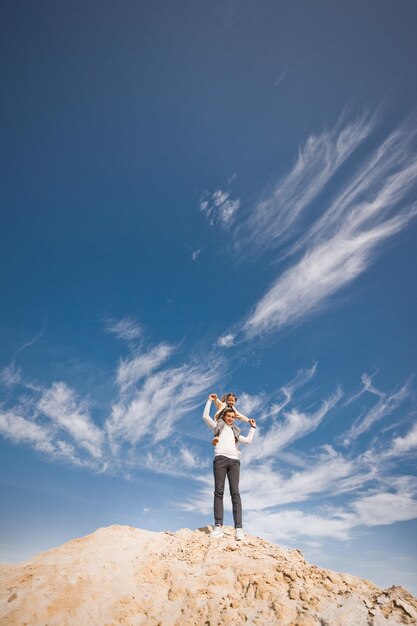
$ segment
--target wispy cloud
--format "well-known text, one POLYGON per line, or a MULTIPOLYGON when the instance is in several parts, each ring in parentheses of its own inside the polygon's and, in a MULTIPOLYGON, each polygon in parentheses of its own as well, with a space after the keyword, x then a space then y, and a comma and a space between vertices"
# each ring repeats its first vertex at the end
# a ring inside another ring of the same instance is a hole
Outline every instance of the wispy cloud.
POLYGON ((290 173, 281 180, 272 191, 267 194, 252 208, 249 216, 240 226, 237 232, 237 240, 249 241, 253 252, 261 252, 266 247, 270 249, 279 246, 293 235, 308 206, 322 191, 335 173, 354 151, 370 135, 375 123, 367 117, 343 126, 343 116, 332 130, 323 132, 319 135, 310 135, 304 146, 300 148, 297 160, 290 173))
MULTIPOLYGON (((200 418, 202 397, 217 383, 224 364, 216 357, 206 354, 203 362, 190 359, 180 362, 177 353, 175 365, 166 363, 174 356, 175 346, 163 342, 155 346, 148 345, 141 327, 132 318, 126 317, 119 320, 107 320, 106 327, 108 331, 127 342, 130 350, 129 356, 121 360, 114 374, 113 397, 110 401, 107 415, 98 419, 105 409, 89 398, 80 396, 75 389, 61 380, 46 387, 36 381, 24 381, 16 390, 12 389, 8 403, 15 406, 0 405, 0 434, 16 444, 31 446, 51 460, 59 460, 101 472, 120 473, 127 476, 134 469, 141 468, 185 477, 190 469, 201 468, 201 461, 192 444, 186 445, 176 437, 170 441, 170 436, 193 409, 197 409, 200 418), (141 446, 140 462, 137 461, 137 445, 139 441, 141 446)), ((3 383, 10 386, 22 376, 16 367, 3 368, 3 383)))
POLYGON ((403 436, 397 436, 393 439, 390 447, 387 452, 387 456, 393 456, 393 457, 405 455, 417 449, 417 422, 415 422, 410 430, 403 436))
POLYGON ((37 416, 22 416, 19 412, 19 406, 18 408, 8 411, 0 412, 0 434, 7 439, 18 445, 27 445, 52 460, 64 461, 77 466, 87 466, 92 468, 99 469, 95 459, 86 457, 80 454, 75 445, 62 438, 57 430, 49 423, 40 423, 36 422, 37 416))
POLYGON ((368 527, 392 524, 417 518, 417 500, 414 493, 407 489, 403 489, 400 484, 391 491, 383 491, 357 498, 350 503, 337 507, 325 507, 321 510, 311 513, 298 509, 282 509, 278 512, 272 512, 266 515, 264 511, 252 510, 247 513, 248 529, 277 541, 299 541, 301 537, 330 538, 341 540, 348 540, 351 536, 353 530, 362 527, 368 527))
POLYGON ((196 262, 196 260, 199 255, 201 251, 201 249, 197 249, 193 251, 191 256, 192 256, 193 263, 195 260, 196 262))
POLYGON ((266 537, 270 540, 275 541, 291 543, 295 540, 299 541, 300 537, 310 537, 319 538, 330 537, 340 540, 347 540, 349 536, 350 525, 336 515, 330 517, 329 513, 321 515, 316 513, 309 513, 302 510, 292 509, 286 509, 267 515, 259 511, 251 511, 247 513, 247 527, 250 532, 266 537))
POLYGON ((54 447, 52 444, 50 435, 47 428, 31 420, 26 418, 18 413, 18 408, 8 411, 0 412, 0 431, 2 436, 16 443, 27 443, 33 445, 34 448, 42 452, 50 453, 54 451, 54 447))
POLYGON ((275 87, 279 86, 284 80, 287 74, 286 70, 283 70, 277 77, 274 82, 273 85, 275 87))
POLYGON ((371 261, 372 254, 380 242, 400 231, 416 213, 414 208, 376 226, 359 231, 341 229, 337 234, 324 243, 319 244, 306 254, 303 259, 280 276, 258 303, 253 312, 243 324, 243 331, 248 338, 293 324, 308 316, 326 304, 330 296, 353 281, 366 269, 371 261))
POLYGON ((41 330, 31 339, 20 346, 16 351, 16 355, 30 347, 41 339, 45 332, 47 325, 45 321, 44 323, 41 330))
POLYGON ((262 467, 258 465, 251 465, 249 470, 242 477, 242 493, 247 507, 251 510, 272 510, 276 507, 310 500, 314 497, 326 495, 327 498, 338 495, 351 492, 359 487, 363 487, 375 474, 363 465, 332 451, 310 460, 310 467, 296 472, 281 471, 274 469, 272 465, 268 463, 262 467))
POLYGON ((219 189, 210 194, 208 191, 204 191, 199 204, 200 211, 202 211, 211 225, 219 224, 226 228, 233 222, 240 207, 241 203, 239 198, 232 199, 231 192, 219 189))
POLYGON ((368 392, 381 398, 384 397, 385 394, 377 389, 373 384, 373 379, 376 374, 371 375, 364 373, 361 378, 362 385, 361 389, 357 392, 351 395, 345 402, 345 406, 346 406, 357 400, 359 397, 368 392))
POLYGON ((276 417, 292 400, 295 392, 306 384, 312 379, 316 372, 317 366, 317 362, 312 365, 312 368, 300 369, 295 377, 290 381, 281 387, 280 392, 280 397, 275 401, 274 401, 269 410, 269 415, 272 417, 276 417))
POLYGON ((350 177, 346 183, 338 183, 338 191, 333 192, 333 199, 314 222, 304 224, 305 210, 333 179, 336 171, 371 132, 374 123, 362 120, 340 129, 340 124, 331 132, 326 132, 318 137, 310 137, 302 150, 294 168, 269 197, 256 205, 250 215, 237 232, 237 241, 250 240, 252 250, 268 251, 292 239, 288 254, 302 253, 301 257, 278 276, 244 321, 226 336, 232 335, 235 344, 242 339, 250 339, 297 323, 327 305, 333 295, 350 284, 368 268, 384 241, 400 232, 417 213, 417 205, 411 198, 417 183, 417 158, 415 154, 415 133, 410 125, 393 132, 350 177))
POLYGON ((235 339, 235 334, 232 333, 224 335, 217 340, 217 345, 220 347, 229 348, 235 345, 234 341, 235 339))
POLYGON ((59 382, 46 389, 38 385, 25 385, 26 391, 16 406, 9 410, 0 412, 0 431, 3 436, 17 444, 29 445, 49 458, 63 460, 72 464, 99 469, 103 466, 101 459, 104 443, 104 433, 94 422, 90 414, 88 402, 84 400, 78 400, 76 393, 63 382, 59 382))
POLYGON ((264 414, 265 408, 267 405, 267 400, 265 394, 263 393, 252 395, 245 392, 239 395, 238 403, 238 407, 241 413, 242 413, 250 418, 258 419, 264 414))
POLYGON ((134 343, 141 339, 143 332, 142 326, 135 320, 129 317, 124 317, 124 318, 117 320, 110 318, 105 320, 104 326, 106 331, 116 336, 116 337, 129 343, 134 343))
POLYGON ((359 525, 384 525, 391 524, 398 521, 405 521, 417 517, 417 501, 415 497, 415 490, 412 489, 406 477, 403 477, 399 480, 395 480, 393 489, 389 491, 382 491, 356 499, 352 504, 351 507, 355 514, 355 523, 359 525))
POLYGON ((261 440, 257 442, 257 446, 249 449, 244 456, 251 460, 258 458, 267 459, 274 456, 282 449, 293 443, 297 440, 306 436, 317 428, 329 412, 337 403, 343 395, 341 389, 337 389, 330 397, 323 401, 318 410, 311 414, 294 409, 283 414, 284 419, 280 422, 273 422, 266 435, 261 440))
POLYGON ((9 366, 4 367, 0 372, 0 384, 8 389, 10 389, 17 385, 22 379, 22 372, 20 368, 16 365, 15 361, 12 361, 9 366))
POLYGON ((53 385, 44 391, 38 403, 38 408, 39 412, 47 417, 51 420, 51 426, 61 430, 68 434, 76 444, 87 450, 93 457, 97 458, 101 456, 104 437, 102 430, 96 426, 90 415, 89 408, 87 401, 79 401, 74 391, 63 382, 53 383, 53 385))
POLYGON ((127 398, 123 394, 118 402, 113 405, 110 417, 106 421, 105 427, 113 446, 118 446, 124 442, 133 445, 145 437, 149 438, 152 442, 157 442, 167 438, 172 432, 176 423, 190 411, 201 403, 201 394, 218 380, 219 372, 219 364, 215 362, 201 364, 187 363, 177 367, 172 367, 150 373, 144 380, 140 388, 135 390, 134 395, 127 398))
POLYGON ((356 420, 344 438, 344 445, 349 445, 355 439, 372 428, 376 422, 380 421, 394 412, 410 395, 409 383, 407 383, 393 394, 379 394, 379 400, 365 415, 356 420))
POLYGON ((142 379, 161 366, 172 354, 174 347, 166 343, 162 343, 148 351, 128 359, 122 360, 118 368, 117 375, 117 382, 123 392, 125 392, 130 388, 138 383, 142 379))
POLYGON ((11 391, 16 385, 23 382, 23 376, 21 368, 16 363, 16 359, 17 355, 38 342, 44 334, 46 329, 46 321, 41 330, 29 340, 25 342, 17 348, 9 365, 0 370, 0 385, 11 391))
POLYGON ((201 470, 206 464, 206 460, 201 459, 196 452, 179 444, 174 452, 169 446, 160 444, 147 451, 145 455, 137 461, 137 466, 146 470, 161 474, 165 474, 177 477, 188 478, 190 471, 201 470))

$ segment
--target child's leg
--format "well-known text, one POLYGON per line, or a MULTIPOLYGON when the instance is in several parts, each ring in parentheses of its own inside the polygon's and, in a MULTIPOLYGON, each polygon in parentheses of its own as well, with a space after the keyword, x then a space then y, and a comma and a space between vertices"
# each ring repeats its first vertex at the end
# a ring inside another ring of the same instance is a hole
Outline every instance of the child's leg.
POLYGON ((241 429, 235 424, 233 424, 232 428, 235 438, 236 441, 238 441, 240 435, 241 429))
POLYGON ((213 446, 218 444, 220 435, 225 425, 225 423, 221 417, 218 421, 217 427, 214 431, 214 437, 212 441, 213 446))

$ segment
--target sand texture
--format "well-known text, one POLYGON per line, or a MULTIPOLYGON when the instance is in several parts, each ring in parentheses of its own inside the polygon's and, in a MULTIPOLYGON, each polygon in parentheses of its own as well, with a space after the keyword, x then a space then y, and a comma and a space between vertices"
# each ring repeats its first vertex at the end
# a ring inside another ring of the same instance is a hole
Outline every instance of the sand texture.
POLYGON ((200 625, 207 626, 245 624, 292 626, 377 626, 401 624, 417 624, 417 600, 403 588, 398 587, 382 590, 370 582, 348 574, 338 573, 308 564, 298 550, 285 550, 260 538, 249 536, 242 542, 236 542, 231 528, 226 528, 226 536, 215 541, 211 540, 207 529, 155 533, 125 526, 111 526, 43 553, 20 565, 0 565, 0 623, 4 626, 137 626, 200 625))

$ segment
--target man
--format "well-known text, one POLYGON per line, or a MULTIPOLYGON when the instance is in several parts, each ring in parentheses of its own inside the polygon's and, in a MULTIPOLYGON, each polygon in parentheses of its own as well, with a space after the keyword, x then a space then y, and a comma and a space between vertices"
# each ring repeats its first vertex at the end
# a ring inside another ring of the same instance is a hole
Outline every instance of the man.
MULTIPOLYGON (((219 435, 219 440, 215 447, 213 466, 215 487, 214 494, 214 509, 215 527, 211 534, 212 538, 219 538, 223 536, 223 500, 225 480, 227 475, 232 503, 236 540, 242 540, 245 536, 242 526, 242 509, 239 488, 240 468, 239 451, 236 443, 251 444, 256 426, 255 420, 251 420, 251 428, 247 437, 240 435, 236 439, 233 430, 233 426, 235 418, 235 412, 230 408, 223 413, 222 418, 226 424, 219 435)), ((210 394, 204 409, 203 420, 213 430, 217 429, 218 423, 209 416, 211 403, 217 399, 216 394, 210 394)))

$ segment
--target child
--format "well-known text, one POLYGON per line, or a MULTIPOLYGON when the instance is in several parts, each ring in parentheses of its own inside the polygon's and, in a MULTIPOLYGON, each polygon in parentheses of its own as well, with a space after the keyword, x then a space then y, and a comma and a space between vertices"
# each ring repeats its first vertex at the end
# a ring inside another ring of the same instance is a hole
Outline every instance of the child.
MULTIPOLYGON (((214 419, 217 423, 217 427, 214 431, 214 437, 211 443, 215 446, 218 444, 220 435, 224 428, 225 424, 223 417, 226 412, 232 410, 238 419, 244 422, 249 423, 253 426, 255 425, 255 421, 246 417, 235 408, 235 404, 238 399, 234 393, 227 393, 222 396, 221 401, 216 394, 210 394, 210 397, 214 402, 217 409, 214 419)), ((232 428, 237 443, 240 433, 240 428, 234 424, 233 424, 232 428)))

